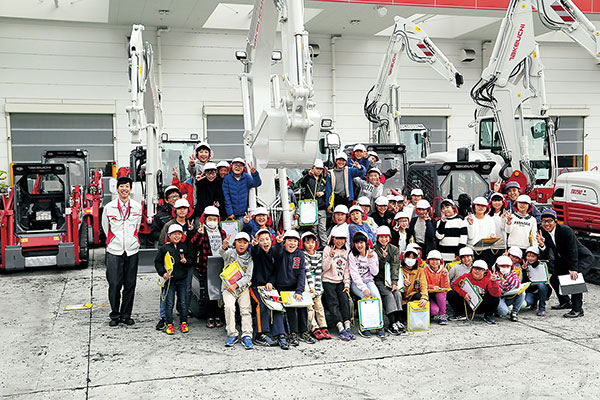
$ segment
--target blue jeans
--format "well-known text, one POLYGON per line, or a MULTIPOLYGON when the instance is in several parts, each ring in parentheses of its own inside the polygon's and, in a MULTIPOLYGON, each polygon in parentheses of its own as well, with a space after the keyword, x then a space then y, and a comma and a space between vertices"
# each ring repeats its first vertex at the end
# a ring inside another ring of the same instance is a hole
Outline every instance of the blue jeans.
MULTIPOLYGON (((538 311, 545 311, 546 308, 547 286, 545 283, 537 283, 537 292, 530 292, 526 294, 525 302, 529 305, 533 305, 537 300, 538 304, 538 311)), ((535 285, 530 285, 533 286, 535 285)))
POLYGON ((522 305, 525 298, 525 293, 521 293, 521 294, 511 298, 507 298, 501 297, 499 303, 497 310, 498 315, 503 316, 507 315, 509 312, 509 306, 513 304, 513 312, 518 313, 522 305))
POLYGON ((167 324, 173 324, 173 308, 175 301, 175 296, 177 293, 177 299, 180 316, 180 322, 187 322, 188 311, 187 296, 187 279, 182 279, 184 280, 167 282, 162 289, 161 298, 165 298, 165 320, 167 324))
MULTIPOLYGON (((374 282, 375 281, 368 281, 370 282, 365 282, 365 284, 369 290, 370 292, 371 297, 380 298, 381 298, 379 291, 377 287, 374 282)), ((355 283, 351 283, 351 289, 353 293, 361 299, 365 297, 364 293, 358 287, 355 283)))
MULTIPOLYGON (((191 303, 192 289, 193 273, 193 269, 189 267, 188 271, 188 275, 186 279, 187 293, 186 304, 188 308, 191 303)), ((166 319, 166 298, 164 301, 163 298, 164 296, 161 295, 160 300, 160 310, 159 315, 161 319, 166 319)), ((178 303, 177 308, 178 312, 181 313, 180 306, 178 303)), ((186 316, 188 312, 186 308, 186 316)))

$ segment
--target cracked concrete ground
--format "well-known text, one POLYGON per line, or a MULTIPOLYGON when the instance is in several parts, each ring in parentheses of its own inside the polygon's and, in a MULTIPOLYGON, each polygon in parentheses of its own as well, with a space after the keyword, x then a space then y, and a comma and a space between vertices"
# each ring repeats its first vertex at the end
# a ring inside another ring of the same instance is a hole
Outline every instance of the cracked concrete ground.
MULTIPOLYGON (((14 399, 66 399, 223 398, 395 398, 408 396, 414 398, 460 398, 583 399, 600 398, 600 335, 596 310, 600 300, 600 288, 591 284, 584 305, 586 317, 575 320, 564 320, 562 311, 549 311, 547 318, 540 318, 530 311, 522 311, 518 324, 503 320, 491 327, 480 320, 449 323, 448 327, 433 324, 430 331, 397 337, 362 339, 347 344, 336 339, 311 345, 305 344, 286 352, 276 348, 260 348, 247 352, 240 346, 224 348, 225 329, 207 329, 202 321, 191 319, 190 333, 168 336, 154 329, 158 313, 158 293, 155 274, 141 274, 138 279, 134 312, 135 326, 108 327, 108 308, 101 307, 90 310, 64 311, 65 306, 91 301, 96 304, 108 304, 103 249, 95 249, 92 266, 85 270, 43 270, 1 275, 2 291, 0 306, 2 361, 0 368, 0 397, 14 399)), ((557 303, 554 296, 549 304, 557 303)))

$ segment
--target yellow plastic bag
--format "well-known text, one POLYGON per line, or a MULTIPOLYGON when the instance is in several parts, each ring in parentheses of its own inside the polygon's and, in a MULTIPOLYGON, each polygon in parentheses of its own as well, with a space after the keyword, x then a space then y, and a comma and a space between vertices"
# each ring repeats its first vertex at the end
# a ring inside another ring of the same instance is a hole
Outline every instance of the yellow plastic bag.
POLYGON ((420 301, 413 301, 407 303, 407 331, 428 331, 430 328, 430 306, 428 301, 425 307, 420 307, 419 305, 420 301))

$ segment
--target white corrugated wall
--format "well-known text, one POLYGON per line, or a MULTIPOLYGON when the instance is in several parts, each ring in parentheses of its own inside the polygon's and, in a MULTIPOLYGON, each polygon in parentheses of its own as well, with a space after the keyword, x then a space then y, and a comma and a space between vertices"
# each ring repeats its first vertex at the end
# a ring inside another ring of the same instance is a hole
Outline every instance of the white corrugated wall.
MULTIPOLYGON (((93 24, 49 23, 4 19, 0 25, 0 108, 6 103, 112 104, 116 110, 116 147, 118 163, 127 163, 130 148, 125 109, 128 100, 127 63, 127 37, 132 29, 127 26, 108 26, 93 24)), ((203 133, 203 105, 240 104, 239 74, 243 67, 234 57, 234 51, 244 49, 245 33, 210 33, 173 30, 162 35, 164 129, 172 137, 186 137, 192 132, 203 133)), ((480 41, 435 40, 438 45, 465 76, 465 85, 458 91, 430 68, 403 60, 400 81, 405 116, 431 108, 448 112, 449 150, 474 141, 473 131, 467 126, 472 119, 474 107, 468 92, 478 79, 481 70, 480 41), (479 53, 473 63, 463 64, 458 61, 461 48, 473 48, 479 53)), ((567 43, 542 43, 541 51, 546 68, 548 103, 553 108, 572 110, 587 110, 585 150, 590 156, 590 166, 600 165, 600 136, 595 134, 600 128, 600 68, 578 45, 567 43)), ((345 143, 367 140, 368 125, 362 110, 365 95, 374 82, 387 38, 357 38, 341 37, 336 41, 337 75, 337 128, 345 143)), ((312 35, 310 42, 320 44, 320 54, 314 68, 316 99, 319 108, 325 116, 331 115, 331 55, 328 36, 312 35)), ((0 169, 8 168, 7 118, 0 119, 0 169)), ((155 30, 149 27, 145 32, 145 39, 156 45, 155 30)))

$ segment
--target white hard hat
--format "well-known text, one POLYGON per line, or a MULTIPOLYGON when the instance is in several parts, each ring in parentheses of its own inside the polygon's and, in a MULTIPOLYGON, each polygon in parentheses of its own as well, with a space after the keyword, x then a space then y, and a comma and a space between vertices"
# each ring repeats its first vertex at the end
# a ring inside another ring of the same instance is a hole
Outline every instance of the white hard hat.
POLYGON ((409 243, 407 246, 407 248, 413 248, 419 250, 417 249, 422 249, 420 245, 417 243, 409 243))
POLYGON ((512 266, 513 264, 512 260, 507 256, 499 256, 496 262, 497 265, 507 265, 512 266))
POLYGON ((377 158, 379 161, 379 156, 377 152, 373 151, 369 151, 368 154, 369 156, 373 156, 377 158))
POLYGON ((336 160, 341 159, 348 161, 347 160, 347 155, 343 152, 339 152, 336 156, 336 160))
POLYGON ((300 236, 298 232, 295 230, 290 229, 285 232, 283 237, 284 241, 286 239, 295 239, 300 240, 300 236))
POLYGON ((208 149, 210 152, 211 148, 210 145, 206 142, 201 142, 197 144, 195 148, 196 152, 202 147, 204 147, 208 149))
POLYGON ((389 200, 384 196, 380 196, 375 200, 375 204, 379 206, 386 206, 389 204, 389 200))
POLYGON ((304 233, 303 233, 301 237, 302 242, 303 241, 308 237, 313 237, 317 242, 317 236, 312 232, 308 231, 304 233))
POLYGON ((207 206, 204 210, 204 215, 207 216, 219 216, 220 214, 220 213, 217 207, 213 206, 207 206))
POLYGON ((190 207, 189 203, 187 199, 180 198, 175 202, 174 207, 176 209, 184 207, 188 208, 190 207))
POLYGON ((473 256, 474 254, 473 250, 471 248, 467 247, 464 247, 459 250, 459 257, 468 256, 473 256))
POLYGON ((324 165, 323 160, 319 159, 316 159, 313 165, 316 168, 322 168, 320 169, 324 168, 324 165))
POLYGON ((476 205, 488 206, 488 202, 484 197, 478 196, 480 197, 476 197, 473 201, 473 204, 476 205))
POLYGON ((168 235, 172 234, 174 232, 183 232, 183 227, 180 225, 176 223, 175 223, 171 225, 170 225, 167 234, 168 232, 168 235))
POLYGON ((331 233, 331 237, 338 238, 345 238, 345 240, 348 236, 348 229, 347 225, 338 225, 333 227, 331 233))
POLYGON ((363 151, 363 152, 367 151, 366 147, 362 144, 356 144, 353 149, 353 151, 363 151))
POLYGON ((441 254, 438 250, 432 250, 428 253, 427 258, 427 260, 432 259, 444 260, 441 254))
POLYGON ((342 204, 340 204, 336 206, 334 210, 334 214, 337 213, 349 214, 348 213, 348 207, 342 204))
POLYGON ((396 214, 394 218, 395 220, 399 219, 404 218, 410 219, 410 215, 407 212, 401 211, 397 213, 396 214))
POLYGON ((270 235, 268 236, 271 236, 271 232, 267 229, 263 228, 258 230, 255 236, 257 239, 262 233, 266 233, 270 235))
POLYGON ((411 196, 415 195, 416 196, 422 196, 424 195, 423 190, 419 188, 414 188, 416 189, 412 189, 411 194, 411 196))
POLYGON ((451 206, 455 206, 455 202, 451 199, 448 198, 444 199, 443 199, 440 204, 443 205, 445 204, 443 203, 447 203, 451 205, 451 206))
POLYGON ((430 208, 430 204, 427 200, 423 199, 417 202, 416 207, 418 209, 428 209, 430 208))
POLYGON ((204 167, 204 171, 209 170, 215 170, 217 169, 217 165, 216 164, 212 162, 207 162, 204 167))
POLYGON ((370 206, 371 204, 371 203, 368 197, 364 196, 362 196, 357 199, 357 204, 361 206, 370 206))
POLYGON ((499 197, 503 202, 504 198, 504 195, 500 193, 496 192, 494 193, 490 196, 490 200, 494 200, 492 199, 499 197))
POLYGON ((246 164, 245 160, 240 157, 237 157, 232 160, 232 164, 237 163, 242 163, 243 165, 247 165, 246 164))
POLYGON ((261 215, 267 215, 269 214, 267 209, 264 207, 258 207, 252 212, 252 216, 261 215))
POLYGON ((418 248, 413 246, 407 246, 404 252, 405 256, 408 253, 412 253, 418 256, 419 254, 418 248))
POLYGON ((166 188, 165 188, 164 192, 164 196, 167 197, 168 193, 174 191, 180 193, 180 191, 178 187, 173 185, 171 185, 166 188))
POLYGON ((531 204, 531 200, 530 196, 526 195, 519 195, 516 201, 517 202, 521 202, 529 204, 531 204))
POLYGON ((483 260, 477 260, 473 262, 472 268, 481 268, 487 270, 488 268, 488 267, 487 263, 483 260))
POLYGON ((389 227, 384 225, 380 226, 379 226, 377 230, 377 236, 381 236, 386 235, 391 236, 391 232, 389 227))
POLYGON ((217 164, 217 168, 226 167, 224 168, 229 168, 230 166, 228 162, 223 160, 224 161, 219 161, 217 164))
POLYGON ((405 199, 403 195, 399 194, 397 195, 396 196, 396 200, 399 201, 404 201, 404 199, 405 199))
POLYGON ((529 253, 530 252, 535 254, 538 255, 540 254, 539 249, 537 246, 531 246, 526 249, 525 253, 529 253))
POLYGON ((393 201, 397 201, 396 196, 392 194, 387 195, 386 197, 388 201, 389 202, 393 201))
POLYGON ((381 171, 378 168, 374 167, 372 169, 371 167, 368 171, 368 173, 375 172, 380 175, 381 175, 381 171))
POLYGON ((361 213, 362 215, 363 211, 362 208, 358 205, 352 205, 349 210, 349 214, 350 214, 355 211, 357 211, 361 213))
POLYGON ((522 250, 518 247, 514 246, 509 248, 508 254, 511 255, 518 257, 518 258, 522 258, 523 254, 522 250))
POLYGON ((238 232, 235 236, 234 241, 238 240, 243 239, 249 242, 250 242, 250 238, 248 234, 249 233, 243 232, 238 232))

